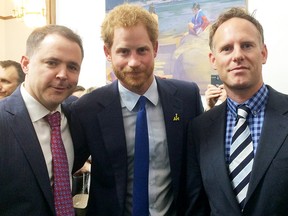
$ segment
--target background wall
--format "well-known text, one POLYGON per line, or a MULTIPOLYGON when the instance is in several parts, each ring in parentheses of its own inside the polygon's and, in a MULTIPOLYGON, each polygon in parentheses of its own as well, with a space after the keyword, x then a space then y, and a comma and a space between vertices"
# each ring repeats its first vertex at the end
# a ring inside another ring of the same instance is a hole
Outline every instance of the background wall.
MULTIPOLYGON (((4 20, 0 19, 0 59, 2 60, 11 59, 16 61, 20 61, 21 57, 25 52, 25 46, 26 40, 29 34, 31 33, 32 29, 25 26, 23 22, 19 20, 15 19, 4 20)), ((0 16, 7 16, 12 15, 13 6, 12 1, 13 0, 0 0, 0 16)))
MULTIPOLYGON (((85 56, 82 66, 79 84, 87 87, 105 85, 106 81, 106 64, 103 49, 103 43, 100 37, 100 29, 101 23, 105 15, 105 0, 56 0, 56 20, 57 24, 65 25, 71 28, 80 34, 83 40, 85 52, 85 56)), ((265 42, 268 48, 268 60, 266 64, 263 68, 263 74, 265 83, 271 85, 276 89, 284 93, 288 94, 288 70, 286 66, 286 54, 288 49, 288 45, 286 37, 285 22, 288 18, 288 13, 281 0, 274 0, 272 5, 270 1, 252 0, 248 0, 248 8, 250 12, 256 11, 256 18, 262 23, 264 30, 265 42)), ((11 59, 19 61, 25 50, 25 41, 32 30, 24 26, 24 24, 16 20, 0 20, 0 59, 11 59)), ((11 15, 11 6, 7 0, 0 0, 0 15, 11 15)))
POLYGON ((79 85, 81 85, 87 88, 93 86, 101 86, 106 84, 106 70, 105 57, 103 49, 103 43, 100 37, 100 29, 101 23, 105 15, 105 0, 72 0, 56 0, 56 24, 66 25, 81 35, 83 41, 85 56, 82 64, 81 73, 79 81, 79 85))
MULTIPOLYGON (((3 42, 5 41, 5 34, 4 29, 5 31, 4 21, 0 21, 0 41, 4 41, 3 42)), ((5 53, 4 49, 3 45, 4 47, 4 43, 2 44, 1 42, 0 47, 1 47, 0 50, 0 56, 4 56, 5 53)), ((1 15, 5 13, 4 12, 5 7, 1 7, 0 8, 0 13, 1 15)), ((0 5, 3 5, 4 6, 4 0, 0 0, 0 5)))
POLYGON ((274 88, 284 93, 288 94, 288 70, 286 57, 288 49, 286 25, 288 18, 287 8, 283 4, 284 2, 280 0, 274 0, 272 4, 271 1, 252 0, 248 0, 248 8, 250 12, 256 10, 255 17, 260 21, 263 26, 264 30, 264 37, 268 50, 268 59, 263 71, 264 82, 270 85, 274 88))

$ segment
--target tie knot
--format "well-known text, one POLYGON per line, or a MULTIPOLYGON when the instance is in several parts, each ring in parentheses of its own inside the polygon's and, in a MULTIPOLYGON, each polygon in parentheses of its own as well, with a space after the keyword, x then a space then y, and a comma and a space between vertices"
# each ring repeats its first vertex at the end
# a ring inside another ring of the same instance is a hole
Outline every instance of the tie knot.
POLYGON ((145 107, 147 99, 145 96, 140 96, 140 97, 138 101, 140 107, 140 111, 142 109, 145 109, 145 107))
POLYGON ((59 127, 60 125, 61 117, 60 112, 56 111, 58 112, 52 113, 54 114, 49 114, 44 117, 47 122, 48 122, 51 127, 59 127))
POLYGON ((245 118, 245 120, 248 115, 250 111, 250 108, 245 105, 240 105, 238 108, 237 113, 238 117, 243 118, 245 118))

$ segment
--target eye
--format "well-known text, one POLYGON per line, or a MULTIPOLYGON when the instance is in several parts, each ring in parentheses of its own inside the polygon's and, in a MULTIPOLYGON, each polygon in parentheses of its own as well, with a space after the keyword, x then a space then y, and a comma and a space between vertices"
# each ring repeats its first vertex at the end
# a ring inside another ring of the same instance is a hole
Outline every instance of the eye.
POLYGON ((75 72, 79 72, 80 71, 80 67, 74 64, 69 64, 67 67, 69 71, 75 72))
POLYGON ((250 43, 246 43, 242 44, 241 48, 242 46, 242 49, 249 49, 253 47, 254 46, 250 43))
POLYGON ((232 47, 230 46, 224 46, 223 48, 222 46, 221 52, 228 52, 232 50, 232 47))
POLYGON ((6 84, 10 84, 11 82, 5 79, 1 79, 3 80, 0 80, 1 83, 6 84))
POLYGON ((58 62, 54 60, 48 60, 45 62, 48 66, 49 67, 56 67, 58 64, 58 62))
POLYGON ((123 48, 122 48, 118 50, 117 53, 123 56, 127 56, 129 53, 129 49, 123 48))
POLYGON ((138 48, 137 51, 140 55, 142 55, 146 54, 149 50, 149 48, 145 47, 140 47, 142 48, 138 48))

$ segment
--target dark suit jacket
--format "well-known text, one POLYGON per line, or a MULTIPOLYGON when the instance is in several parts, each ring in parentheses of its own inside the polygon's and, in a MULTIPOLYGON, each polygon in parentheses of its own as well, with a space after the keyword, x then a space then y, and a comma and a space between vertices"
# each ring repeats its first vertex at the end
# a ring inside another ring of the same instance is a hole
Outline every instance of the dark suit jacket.
POLYGON ((22 216, 26 215, 33 216, 42 216, 55 215, 52 191, 45 161, 40 145, 29 115, 20 92, 19 86, 16 91, 10 96, 0 100, 0 215, 3 216, 22 216))
POLYGON ((280 93, 269 87, 269 97, 266 109, 265 118, 254 162, 248 191, 245 205, 242 215, 232 189, 228 173, 228 169, 225 160, 224 150, 225 146, 226 110, 226 102, 197 118, 193 121, 189 130, 188 161, 188 200, 190 205, 186 215, 193 215, 192 213, 197 211, 194 205, 197 204, 197 199, 203 191, 201 187, 203 183, 206 192, 209 199, 212 215, 231 216, 238 216, 243 215, 248 216, 284 216, 288 214, 288 138, 288 96, 280 93))
MULTIPOLYGON (((72 109, 72 124, 74 128, 72 132, 78 142, 86 146, 89 150, 92 156, 92 173, 90 193, 88 207, 88 215, 103 215, 107 216, 118 215, 123 215, 124 211, 127 187, 127 152, 124 127, 118 87, 118 80, 111 84, 98 89, 87 95, 82 96, 74 105, 72 109)), ((172 183, 175 201, 174 205, 177 210, 184 210, 180 207, 183 203, 182 197, 184 178, 183 173, 185 144, 187 140, 186 135, 188 121, 201 113, 203 109, 198 87, 195 83, 185 82, 177 80, 166 80, 157 78, 157 82, 159 94, 163 109, 166 128, 170 162, 172 183), (173 121, 176 112, 180 118, 180 121, 173 121)), ((82 148, 76 152, 80 154, 85 148, 82 148)))

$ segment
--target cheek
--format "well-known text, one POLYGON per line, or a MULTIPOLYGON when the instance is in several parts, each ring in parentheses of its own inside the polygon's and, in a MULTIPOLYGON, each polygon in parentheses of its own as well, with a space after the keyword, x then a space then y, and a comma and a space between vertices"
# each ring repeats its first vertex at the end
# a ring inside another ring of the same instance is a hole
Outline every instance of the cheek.
POLYGON ((142 64, 144 65, 148 65, 146 66, 150 65, 150 67, 154 65, 154 59, 155 59, 152 55, 150 56, 151 55, 147 56, 146 57, 142 59, 142 64))
POLYGON ((76 74, 72 73, 68 75, 68 80, 71 85, 77 85, 80 73, 74 73, 76 74))
POLYGON ((128 65, 128 61, 126 59, 118 57, 114 57, 111 62, 113 65, 113 67, 118 68, 116 69, 122 70, 124 68, 128 65))
POLYGON ((222 70, 226 71, 226 68, 227 70, 230 66, 230 62, 231 64, 230 58, 226 57, 221 57, 217 59, 218 60, 214 62, 216 62, 217 69, 222 71, 222 70))

